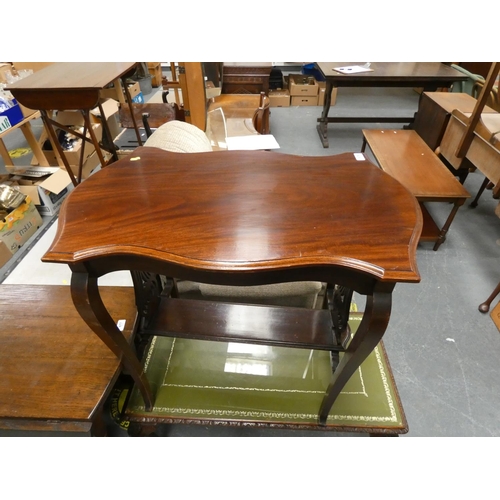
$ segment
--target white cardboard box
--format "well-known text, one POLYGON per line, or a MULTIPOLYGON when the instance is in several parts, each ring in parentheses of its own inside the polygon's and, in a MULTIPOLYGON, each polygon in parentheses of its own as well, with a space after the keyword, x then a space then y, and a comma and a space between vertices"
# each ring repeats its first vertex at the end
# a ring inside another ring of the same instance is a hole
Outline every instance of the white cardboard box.
MULTIPOLYGON (((66 170, 56 167, 51 175, 41 180, 26 177, 22 177, 18 182, 17 189, 27 195, 31 197, 41 215, 55 215, 59 209, 66 196, 74 187, 70 177, 66 170)), ((28 170, 36 170, 44 167, 33 167, 28 170)))

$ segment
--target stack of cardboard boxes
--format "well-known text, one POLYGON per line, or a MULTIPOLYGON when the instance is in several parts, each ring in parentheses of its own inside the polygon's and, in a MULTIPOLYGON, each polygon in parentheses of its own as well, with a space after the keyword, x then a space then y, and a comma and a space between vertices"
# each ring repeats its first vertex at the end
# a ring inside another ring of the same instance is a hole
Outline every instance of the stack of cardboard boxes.
MULTIPOLYGON (((285 79, 285 88, 272 90, 269 91, 270 105, 272 107, 305 106, 323 106, 325 98, 326 85, 324 81, 317 81, 314 76, 299 74, 290 74, 285 79)), ((331 102, 331 106, 336 103, 337 90, 335 87, 332 91, 331 102)))

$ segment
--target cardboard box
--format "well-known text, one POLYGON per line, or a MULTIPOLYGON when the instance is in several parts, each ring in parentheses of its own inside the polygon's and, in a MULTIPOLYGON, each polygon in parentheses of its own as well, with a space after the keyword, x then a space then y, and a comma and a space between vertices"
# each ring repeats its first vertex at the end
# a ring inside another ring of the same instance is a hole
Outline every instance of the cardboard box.
MULTIPOLYGON (((118 121, 119 103, 115 99, 109 98, 104 101, 100 104, 107 119, 108 126, 114 139, 121 131, 118 121)), ((83 117, 79 111, 59 111, 56 118, 58 122, 64 125, 71 126, 83 127, 84 123, 83 117)), ((98 106, 91 110, 89 114, 91 123, 98 125, 101 125, 100 110, 98 106)), ((102 138, 102 127, 97 128, 93 128, 99 140, 102 138)))
POLYGON ((41 226, 43 221, 34 203, 29 196, 28 196, 22 204, 16 209, 10 213, 2 220, 0 220, 0 241, 4 243, 8 250, 14 255, 41 226))
MULTIPOLYGON (((79 119, 83 120, 80 113, 72 111, 62 111, 64 112, 59 112, 56 119, 62 124, 70 126, 70 125, 81 126, 77 123, 79 119)), ((73 144, 74 146, 72 150, 65 151, 65 155, 70 165, 79 165, 80 159, 81 149, 83 145, 83 140, 79 140, 73 144)), ((44 149, 42 146, 42 150, 50 165, 54 166, 58 166, 57 157, 54 150, 50 149, 44 149)), ((87 159, 95 152, 95 145, 86 141, 84 154, 87 159)), ((102 137, 102 128, 100 124, 94 123, 92 127, 98 141, 100 141, 102 137)), ((86 135, 90 137, 88 130, 86 135)))
POLYGON ((294 106, 317 106, 318 102, 318 96, 310 96, 304 95, 306 96, 292 96, 291 99, 291 105, 294 106))
POLYGON ((13 255, 7 247, 3 241, 0 241, 0 267, 4 266, 12 257, 13 255))
POLYGON ((41 167, 21 168, 17 167, 14 171, 8 170, 13 174, 11 178, 17 179, 17 184, 16 189, 29 196, 35 204, 40 214, 51 216, 57 213, 66 196, 74 187, 70 177, 67 171, 58 167, 41 167), (24 176, 26 170, 34 172, 41 171, 53 172, 40 179, 24 176))
POLYGON ((275 90, 270 90, 269 95, 270 107, 290 107, 290 92, 286 89, 277 89, 275 90))
MULTIPOLYGON (((86 179, 92 174, 95 169, 101 165, 99 157, 95 150, 91 155, 87 157, 83 164, 82 169, 82 180, 86 179)), ((104 150, 101 150, 102 153, 106 162, 110 159, 112 155, 104 150)), ((72 171, 77 178, 78 176, 78 165, 70 165, 72 171)), ((64 166, 59 168, 66 170, 64 166)))
POLYGON ((144 103, 145 101, 142 93, 140 89, 140 85, 137 81, 134 85, 130 86, 129 87, 129 91, 131 96, 132 102, 137 103, 144 103))
MULTIPOLYGON (((83 165, 82 174, 82 180, 86 179, 93 173, 95 169, 101 165, 99 157, 96 151, 86 159, 83 165)), ((101 150, 103 154, 104 158, 106 162, 110 159, 112 155, 108 153, 103 150, 101 150)), ((78 166, 71 165, 72 170, 75 176, 78 176, 78 166)))
POLYGON ((319 87, 317 82, 314 77, 300 74, 289 74, 289 86, 290 96, 317 96, 319 87))
MULTIPOLYGON (((104 114, 107 119, 107 124, 111 134, 111 140, 113 140, 120 134, 121 130, 118 117, 119 115, 119 103, 114 99, 108 99, 101 103, 104 114)), ((99 107, 97 107, 90 111, 90 118, 92 123, 96 123, 101 124, 100 112, 99 107)))
MULTIPOLYGON (((113 86, 100 90, 100 97, 104 99, 113 99, 121 103, 126 103, 126 99, 123 91, 120 86, 119 90, 113 86)), ((132 101, 138 103, 144 103, 145 101, 138 82, 136 82, 128 86, 128 88, 132 101)))
MULTIPOLYGON (((318 101, 318 105, 323 107, 324 103, 326 90, 326 82, 322 81, 323 82, 317 82, 319 86, 318 101)), ((332 90, 331 97, 331 106, 335 105, 337 96, 337 90, 338 90, 335 86, 332 90)))
POLYGON ((10 108, 4 111, 0 112, 0 133, 11 128, 23 120, 24 118, 23 114, 19 105, 15 99, 13 99, 14 105, 10 108))

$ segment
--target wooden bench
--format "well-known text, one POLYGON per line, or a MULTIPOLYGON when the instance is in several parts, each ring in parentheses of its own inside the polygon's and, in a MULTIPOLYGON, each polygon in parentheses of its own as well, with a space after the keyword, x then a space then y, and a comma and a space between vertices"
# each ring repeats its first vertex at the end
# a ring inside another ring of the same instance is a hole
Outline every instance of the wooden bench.
POLYGON ((423 215, 423 228, 420 241, 435 241, 434 248, 435 252, 445 240, 449 228, 459 208, 471 196, 450 171, 417 133, 413 130, 371 130, 363 129, 363 136, 362 153, 369 146, 380 168, 396 179, 408 189, 418 199, 423 215), (444 225, 439 228, 425 207, 425 202, 444 202, 453 203, 452 209, 444 225))
MULTIPOLYGON (((106 427, 102 414, 103 404, 111 392, 121 370, 119 360, 87 326, 74 307, 68 286, 18 285, 2 284, 0 288, 0 319, 2 326, 0 333, 0 373, 0 434, 5 435, 48 435, 61 433, 75 435, 106 435, 106 427)), ((114 321, 125 320, 124 332, 129 339, 135 327, 136 310, 133 289, 128 287, 103 287, 102 297, 112 311, 114 321)))

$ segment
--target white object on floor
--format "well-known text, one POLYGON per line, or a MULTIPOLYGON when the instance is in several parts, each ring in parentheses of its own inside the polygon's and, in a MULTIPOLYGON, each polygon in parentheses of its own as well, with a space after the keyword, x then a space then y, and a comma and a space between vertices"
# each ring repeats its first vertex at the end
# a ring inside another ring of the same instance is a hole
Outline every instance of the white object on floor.
MULTIPOLYGON (((69 285, 71 280, 71 271, 69 267, 63 264, 44 263, 40 260, 48 250, 54 239, 57 229, 57 220, 51 226, 34 246, 3 282, 7 284, 60 285, 69 285)), ((132 286, 132 279, 129 271, 118 271, 99 278, 99 285, 106 286, 132 286)))
POLYGON ((280 147, 274 136, 270 134, 263 135, 259 134, 253 134, 255 135, 250 135, 234 137, 227 137, 226 142, 229 150, 256 150, 279 149, 280 147))

